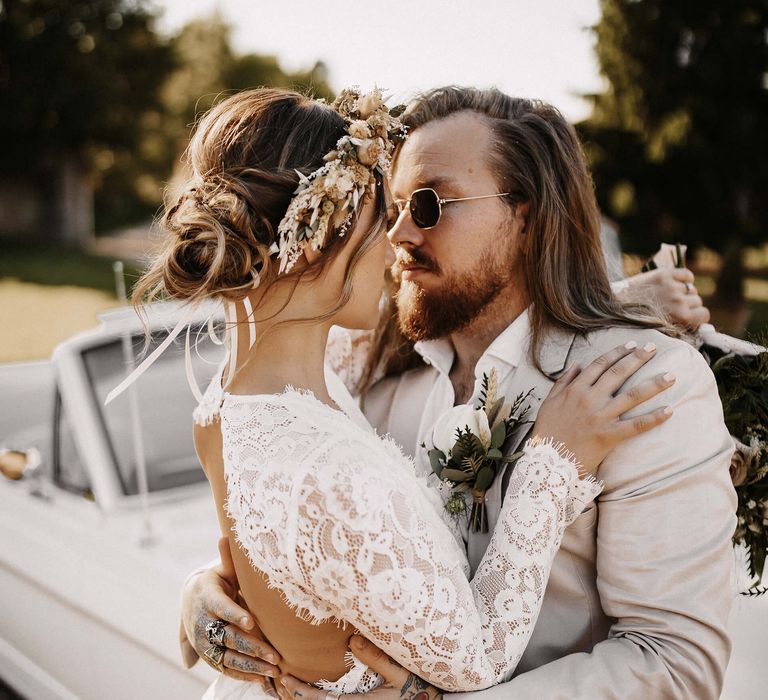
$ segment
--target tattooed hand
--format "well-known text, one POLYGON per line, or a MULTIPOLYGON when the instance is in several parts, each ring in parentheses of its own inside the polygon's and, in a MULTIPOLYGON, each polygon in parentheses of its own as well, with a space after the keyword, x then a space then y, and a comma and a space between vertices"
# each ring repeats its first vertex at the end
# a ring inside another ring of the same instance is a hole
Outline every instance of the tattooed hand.
MULTIPOLYGON (((400 666, 381 650, 360 635, 353 635, 350 640, 349 648, 358 659, 385 679, 385 684, 366 694, 345 695, 339 696, 345 700, 364 698, 371 700, 442 700, 442 691, 400 666)), ((282 700, 321 700, 325 700, 329 696, 328 692, 306 684, 290 676, 282 676, 280 682, 283 688, 280 694, 282 700)))
POLYGON ((185 664, 189 669, 211 645, 207 638, 206 625, 215 620, 223 620, 228 623, 224 630, 223 646, 227 647, 222 661, 224 674, 236 679, 252 681, 271 686, 271 678, 276 678, 279 674, 280 655, 264 638, 249 612, 235 602, 238 586, 227 538, 222 538, 219 543, 221 563, 218 567, 204 570, 188 580, 182 592, 181 609, 182 614, 181 643, 185 664))

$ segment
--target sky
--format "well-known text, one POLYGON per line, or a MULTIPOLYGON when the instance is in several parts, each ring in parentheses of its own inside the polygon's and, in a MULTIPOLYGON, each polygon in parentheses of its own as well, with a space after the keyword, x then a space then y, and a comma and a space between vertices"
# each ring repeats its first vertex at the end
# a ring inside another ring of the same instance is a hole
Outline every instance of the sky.
POLYGON ((154 0, 152 4, 162 12, 157 28, 166 33, 176 33, 186 22, 218 11, 233 28, 232 41, 237 52, 276 55, 285 69, 309 68, 319 59, 328 65, 330 84, 336 89, 356 84, 366 90, 379 85, 396 101, 407 99, 420 90, 450 83, 483 87, 495 86, 510 94, 543 99, 555 105, 573 122, 589 115, 589 104, 578 95, 603 90, 593 50, 594 39, 588 28, 599 19, 599 0, 389 0, 385 2, 329 0, 154 0))

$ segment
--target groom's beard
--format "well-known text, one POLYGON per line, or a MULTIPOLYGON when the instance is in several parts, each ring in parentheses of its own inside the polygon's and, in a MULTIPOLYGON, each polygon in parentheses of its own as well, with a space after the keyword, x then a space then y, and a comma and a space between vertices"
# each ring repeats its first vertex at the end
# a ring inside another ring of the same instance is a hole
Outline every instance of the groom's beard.
MULTIPOLYGON (((413 281, 403 280, 396 295, 400 332, 413 341, 435 339, 463 329, 471 323, 501 292, 510 283, 511 261, 501 261, 502 256, 487 251, 472 270, 444 275, 442 284, 438 287, 427 291, 413 281)), ((406 262, 421 265, 440 275, 440 267, 417 249, 410 253, 400 254, 398 262, 406 262)))

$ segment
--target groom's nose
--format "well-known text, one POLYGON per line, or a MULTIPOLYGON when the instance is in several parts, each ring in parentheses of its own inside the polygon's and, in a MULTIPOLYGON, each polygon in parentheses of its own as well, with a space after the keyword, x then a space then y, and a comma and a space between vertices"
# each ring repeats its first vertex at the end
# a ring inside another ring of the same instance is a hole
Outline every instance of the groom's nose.
POLYGON ((414 224, 407 206, 400 213, 395 223, 386 233, 393 248, 406 243, 416 247, 422 246, 425 240, 423 230, 414 224))

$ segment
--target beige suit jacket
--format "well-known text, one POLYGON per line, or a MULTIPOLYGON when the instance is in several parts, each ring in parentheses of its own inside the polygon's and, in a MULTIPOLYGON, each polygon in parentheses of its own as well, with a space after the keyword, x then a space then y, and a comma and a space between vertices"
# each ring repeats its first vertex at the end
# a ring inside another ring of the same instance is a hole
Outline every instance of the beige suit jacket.
MULTIPOLYGON (((725 427, 714 378, 699 353, 685 343, 651 331, 610 327, 583 337, 552 331, 543 346, 542 373, 535 369, 526 350, 505 391, 510 397, 534 387, 540 401, 534 401, 533 415, 558 374, 575 361, 583 366, 610 348, 628 341, 657 343, 658 354, 627 385, 668 370, 677 376, 677 384, 635 413, 670 404, 675 414, 662 426, 623 443, 608 456, 598 471, 605 488, 598 500, 569 527, 554 562, 541 613, 529 645, 511 680, 484 691, 464 694, 476 700, 563 699, 606 699, 719 698, 730 650, 727 622, 733 598, 731 537, 735 528, 736 499, 728 471, 733 444, 725 427)), ((376 384, 364 405, 366 415, 381 433, 389 433, 410 452, 426 437, 420 412, 438 373, 434 367, 426 366, 376 384)), ((490 527, 496 524, 507 479, 497 479, 488 495, 490 527)), ((488 535, 469 535, 468 552, 474 571, 489 541, 488 535)))

